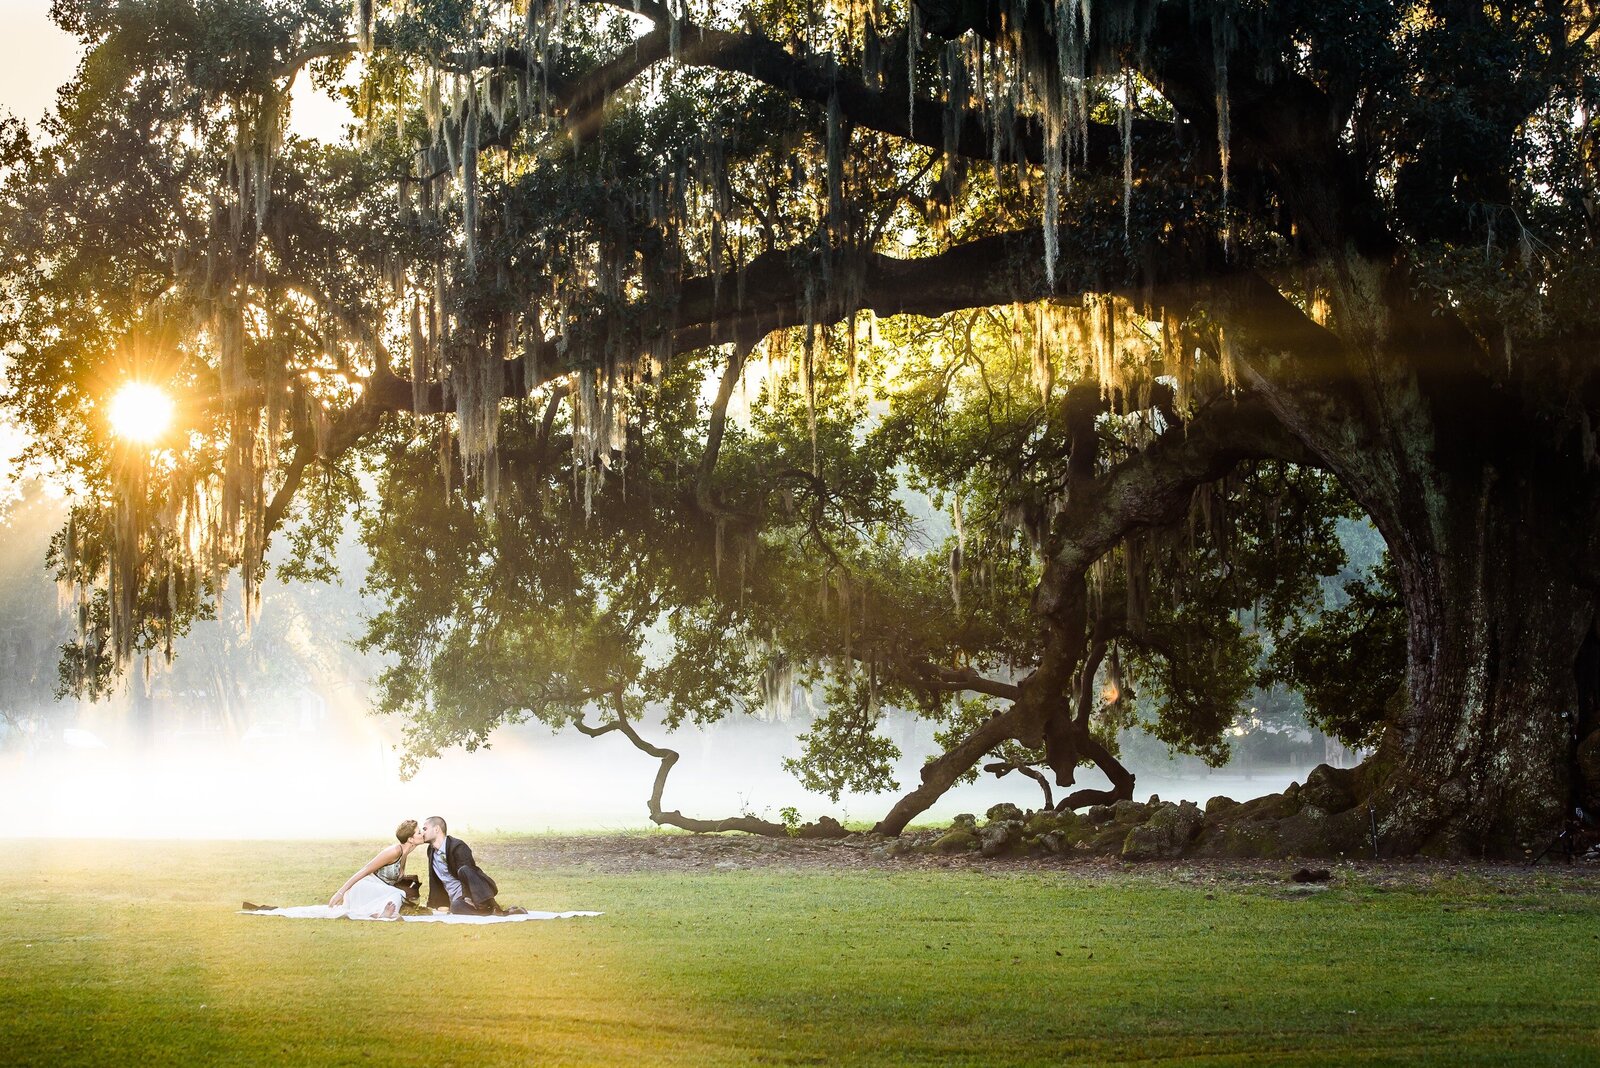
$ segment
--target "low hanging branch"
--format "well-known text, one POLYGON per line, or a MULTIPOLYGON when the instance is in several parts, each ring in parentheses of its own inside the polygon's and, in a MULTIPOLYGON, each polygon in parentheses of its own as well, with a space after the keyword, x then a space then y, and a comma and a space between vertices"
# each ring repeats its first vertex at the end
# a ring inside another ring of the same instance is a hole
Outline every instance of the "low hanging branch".
POLYGON ((994 748, 1023 731, 1029 710, 1025 704, 1018 702, 1003 712, 994 713, 957 744, 923 766, 920 773, 921 784, 900 799, 874 828, 876 832, 892 836, 899 835, 912 820, 926 810, 954 785, 965 773, 994 748))
POLYGON ((747 814, 718 820, 706 820, 687 817, 677 810, 662 811, 662 797, 668 776, 681 755, 676 751, 655 745, 643 739, 622 712, 620 698, 616 695, 618 708, 614 719, 597 726, 588 725, 580 716, 574 722, 576 729, 590 737, 599 737, 612 732, 620 732, 639 750, 657 759, 659 763, 648 805, 650 819, 656 824, 672 826, 696 833, 739 831, 771 837, 791 837, 826 839, 845 837, 850 833, 835 820, 827 816, 795 828, 747 814))
POLYGON ((1014 771, 1034 780, 1041 787, 1044 798, 1044 808, 1049 809, 1055 808, 1052 789, 1047 777, 1031 766, 1007 761, 998 761, 984 765, 983 770, 1001 778, 1014 771))

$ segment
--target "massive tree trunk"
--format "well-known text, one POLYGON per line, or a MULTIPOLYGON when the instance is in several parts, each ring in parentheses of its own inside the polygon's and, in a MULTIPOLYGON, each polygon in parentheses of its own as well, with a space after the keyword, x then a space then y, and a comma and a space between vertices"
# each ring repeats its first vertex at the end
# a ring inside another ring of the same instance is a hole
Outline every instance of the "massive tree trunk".
POLYGON ((1583 557, 1584 533, 1573 525, 1584 510, 1569 506, 1575 487, 1564 479, 1564 465, 1535 455, 1514 466, 1492 466, 1439 478, 1444 494, 1423 508, 1428 522, 1385 531, 1398 567, 1408 618, 1408 704, 1398 723, 1403 754, 1375 800, 1383 834, 1391 849, 1510 855, 1541 846, 1555 833, 1576 795, 1576 736, 1580 726, 1578 660, 1594 624, 1596 600, 1574 564, 1583 557))
POLYGON ((1579 733, 1593 731, 1580 710, 1579 661, 1595 621, 1597 598, 1591 547, 1600 492, 1593 434, 1582 396, 1562 376, 1583 362, 1493 352, 1457 319, 1419 300, 1413 279, 1403 270, 1349 260, 1324 273, 1334 313, 1325 328, 1255 281, 1236 287, 1229 310, 1252 344, 1243 371, 1289 429, 1320 457, 1379 526, 1397 566, 1408 620, 1408 701, 1397 717, 1395 745, 1375 771, 1371 801, 1386 851, 1513 855, 1548 841, 1583 790, 1576 768, 1579 733))

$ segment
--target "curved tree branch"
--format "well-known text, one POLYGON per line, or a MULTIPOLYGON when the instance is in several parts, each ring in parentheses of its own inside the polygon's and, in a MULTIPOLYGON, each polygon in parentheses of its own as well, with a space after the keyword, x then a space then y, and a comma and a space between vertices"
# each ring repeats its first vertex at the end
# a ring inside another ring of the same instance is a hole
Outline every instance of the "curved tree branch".
POLYGON ((1069 583, 1081 580, 1092 562, 1110 551, 1133 529, 1160 526, 1176 522, 1188 509, 1195 488, 1220 478, 1244 459, 1277 459, 1318 468, 1326 465, 1284 426, 1261 396, 1251 393, 1223 395, 1206 404, 1188 424, 1170 430, 1149 447, 1115 465, 1108 471, 1078 486, 1049 533, 1049 562, 1035 598, 1035 612, 1049 616, 1064 600, 1069 583))
POLYGON ((1055 807, 1052 788, 1048 778, 1031 766, 1007 761, 997 761, 984 766, 983 770, 1001 778, 1014 771, 1034 780, 1041 788, 1044 798, 1043 805, 1047 810, 1055 807))
POLYGON ((699 466, 695 486, 695 499, 701 512, 718 519, 742 519, 747 517, 724 508, 713 493, 711 483, 725 430, 727 410, 734 390, 742 376, 748 357, 759 339, 748 336, 735 341, 711 407, 706 443, 699 466))
MULTIPOLYGON (((873 252, 857 253, 849 265, 858 280, 828 302, 808 301, 803 273, 808 261, 805 250, 767 251, 719 282, 707 275, 685 281, 672 308, 648 304, 625 306, 573 330, 564 351, 554 339, 536 344, 533 356, 504 361, 504 397, 522 397, 580 370, 604 366, 608 341, 627 323, 641 320, 651 325, 630 335, 641 351, 665 337, 668 355, 682 355, 726 342, 752 344, 772 331, 814 322, 833 322, 865 309, 882 316, 910 314, 934 317, 956 310, 1088 292, 1138 292, 1142 299, 1190 300, 1195 283, 1229 270, 1215 249, 1174 233, 1139 259, 1161 264, 1160 277, 1142 279, 1132 252, 1121 260, 1090 252, 1091 237, 1064 227, 1058 239, 1064 260, 1077 268, 1062 272, 1052 290, 1040 269, 1044 239, 1036 228, 973 239, 931 256, 904 259, 873 252)), ((377 412, 417 412, 413 385, 385 366, 366 382, 361 402, 336 421, 328 456, 360 439, 377 412)), ((445 411, 444 389, 437 382, 422 392, 424 413, 445 411)))
POLYGON ((928 662, 913 666, 914 670, 933 687, 946 692, 972 692, 1014 701, 1021 697, 1022 690, 1018 684, 988 678, 969 668, 951 668, 928 662))
POLYGON ((921 814, 953 786, 960 778, 998 745, 1017 736, 1023 729, 1030 711, 1025 704, 1019 701, 1006 710, 992 714, 959 743, 924 765, 920 772, 921 784, 899 799, 884 818, 875 825, 874 832, 890 835, 899 835, 913 818, 921 814))
POLYGON ((1111 781, 1111 789, 1105 790, 1088 788, 1075 791, 1063 798, 1057 807, 1058 811, 1067 811, 1097 804, 1111 804, 1121 800, 1133 800, 1135 777, 1109 751, 1099 740, 1086 731, 1085 736, 1080 742, 1082 753, 1094 760, 1111 781))
MULTIPOLYGON (((917 144, 977 160, 993 160, 997 141, 1004 161, 1043 164, 1047 158, 1043 123, 1033 116, 1019 117, 1009 134, 993 130, 983 113, 965 108, 952 111, 944 101, 923 95, 907 98, 904 31, 896 41, 899 71, 888 71, 884 86, 874 85, 861 71, 841 66, 834 54, 797 54, 778 41, 752 30, 734 31, 708 28, 681 18, 674 29, 663 9, 642 10, 627 2, 612 5, 650 18, 656 25, 608 61, 579 77, 560 78, 519 48, 493 48, 474 53, 454 52, 438 57, 440 68, 460 72, 500 68, 536 72, 545 82, 551 112, 559 116, 574 139, 586 140, 595 133, 611 100, 653 66, 664 61, 741 75, 815 106, 837 105, 842 120, 917 144), (675 56, 670 45, 674 35, 682 42, 675 56), (945 135, 950 122, 953 136, 945 135)), ((1087 124, 1085 144, 1079 148, 1085 169, 1120 167, 1122 133, 1118 124, 1095 121, 1087 124)), ((305 65, 318 59, 347 57, 359 51, 356 40, 342 40, 310 45, 273 70, 277 78, 291 77, 305 65)), ((1171 123, 1135 118, 1132 133, 1142 146, 1166 146, 1155 151, 1175 149, 1171 123)), ((1209 158, 1192 161, 1202 174, 1220 170, 1209 158)), ((381 52, 392 46, 386 35, 378 34, 373 47, 381 52)), ((504 137, 487 137, 480 147, 504 146, 504 137)))
MULTIPOLYGON (((670 56, 668 28, 660 27, 639 39, 633 47, 567 89, 562 102, 566 124, 575 136, 586 136, 598 126, 600 112, 614 94, 655 63, 671 58, 677 63, 743 75, 802 101, 821 106, 837 105, 841 118, 855 125, 943 151, 949 149, 969 159, 992 160, 997 136, 982 113, 964 108, 952 111, 944 101, 925 96, 907 97, 903 37, 899 40, 900 70, 883 88, 871 84, 861 71, 843 67, 833 54, 796 54, 772 38, 753 31, 734 32, 702 27, 684 20, 678 24, 683 45, 676 57, 670 56), (946 138, 947 123, 953 124, 953 136, 946 138)), ((998 136, 1003 160, 1043 164, 1046 157, 1043 124, 1033 117, 1019 118, 1012 136, 998 136)), ((1120 160, 1122 135, 1116 123, 1089 122, 1086 144, 1082 149, 1087 167, 1108 166, 1120 160)), ((1143 144, 1172 144, 1171 123, 1136 119, 1132 133, 1143 144)))
POLYGON ((641 737, 620 709, 621 702, 618 696, 616 718, 598 726, 590 726, 580 716, 574 720, 574 726, 582 733, 591 737, 599 737, 614 731, 622 733, 637 749, 657 759, 659 763, 648 804, 650 818, 655 824, 672 826, 697 833, 712 833, 726 831, 740 831, 772 837, 833 838, 845 837, 849 833, 838 822, 826 817, 793 829, 785 825, 749 815, 710 820, 687 817, 677 810, 663 811, 662 797, 668 776, 680 757, 676 751, 652 744, 641 737))

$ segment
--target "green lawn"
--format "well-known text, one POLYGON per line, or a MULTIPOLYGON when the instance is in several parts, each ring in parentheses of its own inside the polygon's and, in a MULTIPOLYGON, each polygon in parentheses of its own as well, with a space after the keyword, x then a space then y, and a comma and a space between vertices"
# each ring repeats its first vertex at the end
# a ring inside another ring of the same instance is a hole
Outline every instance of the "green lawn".
POLYGON ((1219 1064, 1462 1063, 1600 1063, 1600 895, 1581 877, 1496 879, 1422 874, 1384 891, 1352 875, 1330 889, 1304 894, 1271 880, 1186 880, 1172 869, 892 868, 888 870, 767 869, 609 875, 575 865, 535 871, 510 866, 511 845, 487 840, 474 845, 510 902, 541 909, 603 909, 604 917, 483 927, 287 920, 234 914, 241 898, 284 904, 322 901, 367 848, 335 843, 13 843, 8 906, 0 914, 0 1062, 11 1064, 409 1063, 414 1064, 1027 1064, 1145 1060, 1219 1064))

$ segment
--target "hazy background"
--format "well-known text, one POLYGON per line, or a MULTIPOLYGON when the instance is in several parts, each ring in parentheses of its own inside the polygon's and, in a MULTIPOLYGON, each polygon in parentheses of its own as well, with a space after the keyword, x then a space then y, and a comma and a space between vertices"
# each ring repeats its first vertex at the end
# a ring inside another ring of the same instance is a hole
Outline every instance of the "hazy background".
MULTIPOLYGON (((597 740, 532 724, 503 728, 478 753, 452 752, 401 782, 398 757, 399 723, 369 715, 369 681, 381 665, 349 646, 372 602, 361 593, 366 553, 348 536, 339 550, 343 581, 327 584, 267 581, 260 615, 248 629, 239 613, 237 582, 230 590, 219 620, 200 622, 179 645, 177 659, 100 704, 54 699, 56 650, 70 633, 43 565, 47 540, 62 522, 64 503, 36 482, 6 504, 0 526, 0 807, 9 814, 8 830, 24 836, 249 837, 382 837, 399 819, 439 813, 470 832, 648 828, 645 802, 657 764, 615 734, 597 740)), ((807 793, 782 765, 813 712, 801 692, 787 721, 740 716, 712 727, 667 732, 658 724, 640 723, 646 736, 683 754, 668 784, 665 806, 710 819, 749 811, 775 820, 791 804, 807 819, 827 813, 845 819, 876 820, 896 795, 846 795, 837 802, 807 793)), ((1347 764, 1355 757, 1302 726, 1292 705, 1285 709, 1242 709, 1234 762, 1216 771, 1189 757, 1174 758, 1143 731, 1124 732, 1124 757, 1139 777, 1138 794, 1198 800, 1222 793, 1240 800, 1278 790, 1324 759, 1347 764)), ((1006 800, 1037 808, 1042 797, 1035 783, 1014 775, 1002 781, 989 776, 951 791, 925 818, 937 820, 1006 800)), ((884 732, 904 751, 896 777, 907 788, 934 747, 932 726, 900 713, 889 718, 884 732)), ((1084 770, 1081 785, 1105 785, 1097 772, 1084 770)))
POLYGON ((54 102, 56 88, 71 77, 77 61, 76 41, 49 22, 49 0, 0 0, 0 107, 29 122, 36 122, 54 102))

